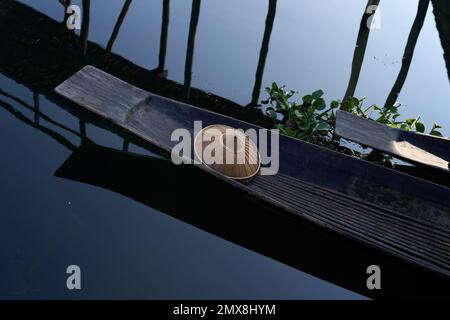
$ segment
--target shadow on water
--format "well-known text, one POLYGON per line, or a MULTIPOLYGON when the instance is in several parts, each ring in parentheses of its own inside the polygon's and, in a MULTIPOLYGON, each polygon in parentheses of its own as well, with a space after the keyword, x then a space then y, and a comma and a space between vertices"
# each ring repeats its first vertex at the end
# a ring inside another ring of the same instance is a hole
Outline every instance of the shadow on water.
POLYGON ((424 273, 421 279, 414 279, 415 268, 395 259, 385 257, 372 248, 352 242, 343 237, 330 234, 324 230, 302 220, 294 218, 229 185, 191 165, 177 166, 166 160, 147 157, 118 151, 96 145, 85 139, 80 147, 74 151, 61 167, 56 171, 55 176, 101 187, 121 194, 223 238, 323 279, 370 297, 413 297, 445 294, 439 278, 424 273), (382 261, 383 270, 390 270, 383 275, 384 283, 395 283, 395 286, 385 286, 382 293, 368 290, 365 284, 366 276, 359 271, 370 265, 372 261, 382 261), (400 271, 403 277, 398 277, 400 271))

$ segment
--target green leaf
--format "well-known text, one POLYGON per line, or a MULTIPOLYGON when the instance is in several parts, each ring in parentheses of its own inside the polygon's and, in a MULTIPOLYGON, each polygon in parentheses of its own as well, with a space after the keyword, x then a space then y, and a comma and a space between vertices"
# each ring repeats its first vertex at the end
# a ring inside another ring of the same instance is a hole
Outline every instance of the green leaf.
POLYGON ((340 101, 333 100, 330 105, 331 108, 334 109, 338 108, 340 103, 338 102, 340 101))
POLYGON ((413 123, 417 120, 415 119, 409 118, 411 119, 407 119, 405 120, 406 124, 411 125, 409 126, 413 125, 413 123))
POLYGON ((321 98, 318 99, 314 101, 313 105, 316 109, 320 111, 321 110, 323 110, 326 106, 325 101, 321 98))
POLYGON ((302 99, 304 103, 308 103, 309 104, 311 103, 313 99, 311 95, 305 95, 302 99))
POLYGON ((421 122, 416 122, 415 127, 417 132, 424 133, 425 131, 425 125, 421 122))
POLYGON ((324 94, 325 93, 321 90, 318 90, 312 93, 312 97, 313 99, 317 99, 321 98, 324 94))
POLYGON ((401 123, 400 126, 401 129, 406 131, 410 131, 411 130, 411 126, 406 123, 401 123))
POLYGON ((273 108, 267 108, 266 113, 269 116, 273 119, 275 119, 273 120, 277 119, 277 114, 273 108))
POLYGON ((430 133, 430 135, 441 137, 443 137, 442 133, 440 133, 440 132, 436 130, 432 130, 430 133))
POLYGON ((316 126, 316 130, 321 131, 330 131, 332 128, 328 123, 324 122, 319 122, 316 126))

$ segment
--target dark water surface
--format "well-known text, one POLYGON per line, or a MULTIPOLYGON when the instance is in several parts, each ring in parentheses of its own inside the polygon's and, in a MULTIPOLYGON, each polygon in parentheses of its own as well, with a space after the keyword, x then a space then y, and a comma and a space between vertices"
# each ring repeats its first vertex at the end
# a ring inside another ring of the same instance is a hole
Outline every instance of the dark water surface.
MULTIPOLYGON (((71 154, 70 146, 81 144, 78 136, 40 118, 37 123, 35 115, 13 97, 34 106, 34 97, 39 99, 41 112, 79 133, 79 120, 42 95, 37 97, 26 85, 16 83, 9 75, 0 75, 1 100, 0 117, 0 166, 0 234, 1 238, 0 263, 0 298, 231 298, 272 299, 333 298, 357 299, 361 296, 224 240, 128 198, 104 189, 56 177, 54 173, 71 154), (77 264, 82 268, 83 290, 71 293, 65 286, 65 268, 71 264, 77 264), (61 142, 51 138, 39 125, 44 125, 67 139, 61 142)), ((353 0, 348 1, 280 0, 277 5, 261 87, 276 81, 302 93, 322 88, 328 99, 342 98, 347 87, 356 38, 366 1, 353 0)), ((232 1, 202 0, 194 50, 192 86, 242 105, 251 103, 269 1, 258 0, 232 1)), ((404 49, 417 9, 417 1, 381 1, 381 29, 372 31, 356 92, 357 96, 368 96, 368 102, 383 104, 398 74, 404 49)), ((431 8, 430 7, 417 44, 413 61, 399 100, 404 103, 406 116, 421 114, 428 125, 436 121, 444 125, 443 133, 450 134, 450 120, 444 103, 450 99, 449 83, 442 48, 431 8)), ((159 62, 162 1, 133 0, 111 51, 148 70, 157 69, 159 62)), ((165 66, 167 79, 183 85, 185 79, 185 62, 192 1, 171 0, 165 66)), ((124 1, 92 0, 90 4, 89 41, 106 48, 124 1)), ((86 135, 98 144, 118 149, 123 147, 123 139, 94 125, 86 124, 86 135)), ((57 0, 26 0, 20 1, 59 22, 63 22, 63 8, 57 0)), ((129 151, 148 154, 148 151, 130 143, 129 151)), ((195 181, 178 181, 188 188, 196 188, 195 181)), ((27 58, 52 64, 43 55, 27 58)), ((167 201, 177 201, 177 195, 167 194, 167 201)), ((0 21, 0 26, 6 33, 10 27, 0 21)), ((69 63, 71 61, 54 61, 55 65, 69 63)), ((299 243, 295 250, 311 244, 299 243)), ((154 85, 156 91, 167 89, 154 85)), ((2 51, 15 49, 1 46, 2 51)), ((3 67, 11 61, 0 61, 3 67)), ((71 1, 81 6, 81 1, 71 1)))

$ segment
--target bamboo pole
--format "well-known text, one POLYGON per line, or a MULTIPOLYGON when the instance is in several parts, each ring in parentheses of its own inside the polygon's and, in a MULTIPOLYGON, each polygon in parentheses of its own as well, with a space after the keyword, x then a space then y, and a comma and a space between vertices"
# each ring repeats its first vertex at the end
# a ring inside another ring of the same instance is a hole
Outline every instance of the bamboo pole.
POLYGON ((40 120, 40 107, 39 94, 33 92, 34 111, 34 122, 37 124, 39 124, 40 120))

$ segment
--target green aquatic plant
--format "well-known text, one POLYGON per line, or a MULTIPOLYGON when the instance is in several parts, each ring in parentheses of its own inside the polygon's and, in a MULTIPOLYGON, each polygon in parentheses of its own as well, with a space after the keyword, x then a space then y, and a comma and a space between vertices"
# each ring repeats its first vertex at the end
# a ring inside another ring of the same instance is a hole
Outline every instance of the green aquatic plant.
MULTIPOLYGON (((377 105, 365 106, 366 98, 349 97, 343 101, 334 100, 328 105, 323 98, 324 92, 319 90, 305 96, 299 101, 294 100, 295 91, 287 90, 285 86, 279 86, 275 83, 265 89, 269 97, 261 103, 266 106, 265 112, 273 121, 274 128, 279 129, 281 133, 306 141, 323 145, 346 153, 350 150, 341 146, 334 135, 336 115, 336 111, 340 109, 397 129, 425 133, 426 129, 419 116, 400 121, 401 116, 399 109, 403 106, 398 103, 388 107, 381 107, 377 105)), ((390 167, 394 167, 394 158, 372 149, 368 154, 360 154, 361 158, 382 163, 390 167)), ((443 127, 435 123, 429 132, 430 135, 444 137, 439 130, 443 127)), ((362 150, 368 148, 361 146, 362 150)))
MULTIPOLYGON (((387 107, 381 107, 377 105, 372 105, 368 107, 364 106, 366 98, 349 97, 343 101, 333 100, 328 107, 323 97, 324 91, 318 90, 305 96, 299 101, 293 101, 296 91, 287 90, 285 86, 279 86, 274 82, 271 87, 267 87, 265 91, 268 93, 268 98, 261 103, 268 106, 265 110, 267 115, 273 119, 275 128, 279 129, 284 134, 303 140, 313 142, 317 140, 329 140, 334 136, 335 120, 336 110, 340 109, 391 127, 409 131, 414 130, 417 132, 424 133, 426 129, 424 124, 420 121, 422 117, 409 118, 405 120, 399 120, 400 116, 399 109, 402 105, 397 103, 395 105, 387 107)), ((443 127, 435 123, 429 133, 429 134, 442 137, 444 135, 438 130, 443 127)))
POLYGON ((285 86, 279 86, 274 82, 271 87, 266 88, 266 91, 269 95, 268 99, 261 102, 268 106, 265 113, 272 118, 274 122, 274 127, 278 129, 284 134, 295 137, 302 140, 311 141, 320 137, 324 137, 329 136, 334 127, 335 110, 339 107, 339 103, 335 100, 328 107, 323 97, 324 91, 319 90, 303 97, 301 102, 291 101, 296 92, 290 90, 286 90, 285 86))

